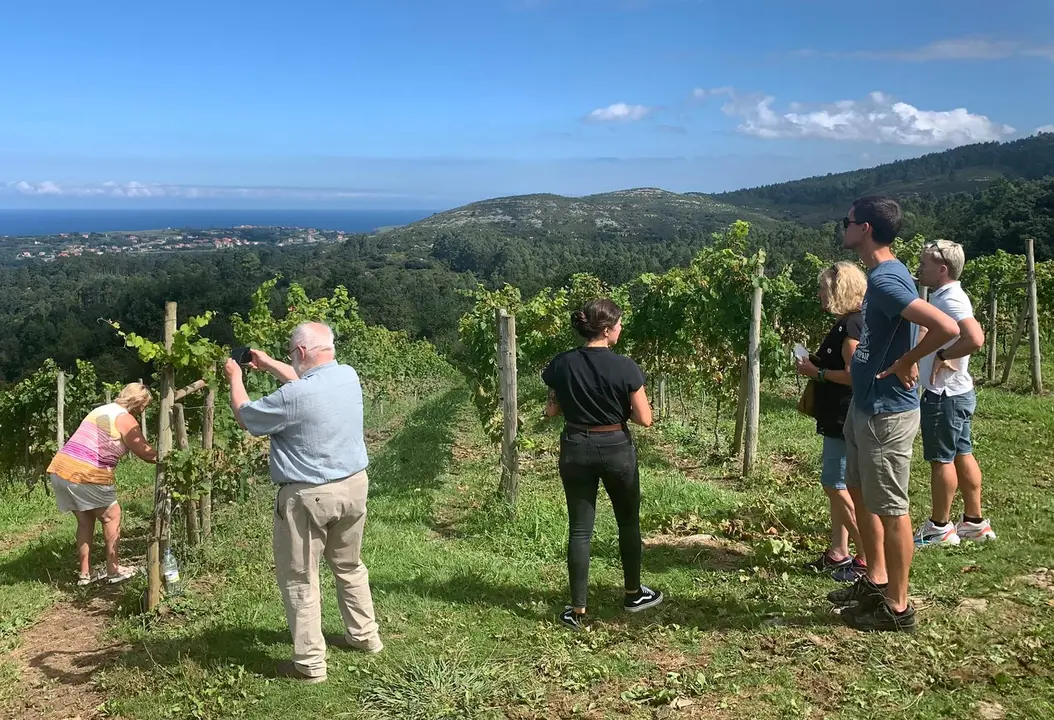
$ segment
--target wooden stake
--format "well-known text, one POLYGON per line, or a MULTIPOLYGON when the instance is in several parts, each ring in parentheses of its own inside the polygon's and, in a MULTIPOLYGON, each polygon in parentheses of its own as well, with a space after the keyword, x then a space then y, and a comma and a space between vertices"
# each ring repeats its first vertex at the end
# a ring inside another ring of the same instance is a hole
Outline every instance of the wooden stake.
MULTIPOLYGON (((184 500, 184 513, 186 520, 188 547, 197 547, 200 543, 200 537, 198 507, 198 501, 191 497, 184 500)), ((175 447, 180 450, 187 450, 189 446, 184 407, 181 403, 176 403, 173 407, 173 424, 175 431, 175 447)))
POLYGON ((1005 384, 1008 382, 1017 351, 1024 334, 1029 313, 1029 303, 1025 302, 1022 306, 1019 316, 1016 330, 1006 358, 1001 384, 1005 384))
POLYGON ((732 451, 735 457, 741 458, 743 453, 744 425, 746 406, 746 400, 748 388, 748 377, 749 373, 747 356, 744 356, 741 363, 740 379, 737 397, 736 420, 732 451))
MULTIPOLYGON (((145 408, 141 411, 140 418, 140 424, 141 432, 145 440, 149 442, 147 430, 148 426, 147 417, 147 408, 145 408)), ((138 384, 142 384, 142 378, 138 379, 138 384)))
POLYGON ((744 413, 743 450, 743 474, 748 475, 752 473, 757 454, 760 405, 760 349, 763 291, 759 280, 764 277, 764 251, 759 251, 758 280, 752 296, 747 359, 747 372, 746 405, 744 413))
POLYGON ((64 371, 59 370, 57 374, 56 385, 56 432, 57 448, 61 449, 65 442, 64 414, 66 378, 64 371))
POLYGON ((1028 303, 1030 318, 1030 356, 1032 387, 1034 393, 1039 394, 1043 393, 1039 324, 1039 318, 1034 245, 1034 239, 1028 238, 1026 244, 1027 279, 1028 287, 1028 303))
MULTIPOLYGON (((148 576, 147 611, 151 610, 159 604, 162 587, 160 561, 168 547, 170 516, 170 496, 164 471, 163 464, 159 463, 156 470, 153 527, 153 533, 148 546, 148 576)), ((169 364, 161 367, 161 396, 158 417, 157 446, 159 461, 163 461, 172 448, 172 432, 171 419, 174 402, 174 370, 169 364)), ((164 324, 164 348, 171 352, 177 321, 177 307, 175 302, 166 302, 164 324)))
POLYGON ((511 505, 515 505, 518 493, 519 475, 519 463, 517 443, 518 417, 517 362, 515 317, 500 308, 495 312, 499 336, 498 361, 503 417, 501 456, 501 491, 506 501, 511 505))
POLYGON ((987 343, 986 379, 990 383, 995 382, 997 355, 998 323, 998 297, 995 286, 990 290, 989 297, 989 329, 986 337, 987 343))
MULTIPOLYGON (((211 451, 214 443, 214 431, 215 389, 210 385, 206 393, 202 431, 202 446, 205 451, 211 451)), ((210 476, 206 488, 200 499, 200 516, 201 534, 204 539, 210 538, 212 531, 211 513, 212 515, 211 487, 212 481, 210 476)), ((210 374, 215 375, 214 366, 210 374)))

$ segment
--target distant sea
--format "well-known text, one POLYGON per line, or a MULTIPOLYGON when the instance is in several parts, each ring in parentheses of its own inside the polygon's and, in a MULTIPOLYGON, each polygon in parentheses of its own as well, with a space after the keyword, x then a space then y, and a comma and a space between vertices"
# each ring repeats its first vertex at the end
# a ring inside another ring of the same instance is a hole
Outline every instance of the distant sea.
POLYGON ((94 210, 20 210, 0 209, 0 236, 44 235, 71 232, 139 231, 173 228, 201 229, 234 227, 240 225, 303 227, 325 230, 342 230, 348 232, 369 232, 383 227, 403 225, 428 217, 436 211, 425 210, 321 210, 317 209, 289 210, 261 209, 232 210, 220 209, 94 210))

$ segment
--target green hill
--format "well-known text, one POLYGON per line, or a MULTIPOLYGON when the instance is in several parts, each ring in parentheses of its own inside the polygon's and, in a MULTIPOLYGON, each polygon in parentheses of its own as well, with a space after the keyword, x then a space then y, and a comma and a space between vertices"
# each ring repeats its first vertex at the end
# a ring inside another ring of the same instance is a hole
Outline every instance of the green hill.
POLYGON ((785 220, 795 220, 812 225, 840 216, 853 199, 868 194, 883 194, 909 201, 914 198, 944 196, 957 193, 977 193, 999 180, 1037 180, 1054 174, 1054 133, 1043 134, 1011 142, 976 144, 860 170, 814 177, 714 195, 712 199, 724 205, 733 205, 748 212, 761 213, 785 220))
POLYGON ((405 231, 424 232, 459 231, 483 228, 498 231, 509 236, 540 239, 553 236, 586 238, 593 237, 633 237, 639 240, 667 238, 685 232, 715 232, 740 218, 764 225, 774 224, 764 213, 754 212, 698 194, 680 194, 654 188, 638 188, 577 198, 548 194, 540 194, 495 198, 474 203, 438 214, 407 227, 405 231))

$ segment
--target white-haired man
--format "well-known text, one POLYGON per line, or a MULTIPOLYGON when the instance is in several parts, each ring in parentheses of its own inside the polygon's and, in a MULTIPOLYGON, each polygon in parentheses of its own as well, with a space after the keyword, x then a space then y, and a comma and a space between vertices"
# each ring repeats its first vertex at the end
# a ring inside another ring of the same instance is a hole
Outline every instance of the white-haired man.
POLYGON ((962 539, 980 542, 995 538, 990 522, 982 516, 981 495, 982 474, 973 454, 971 428, 976 402, 973 380, 968 370, 969 355, 984 346, 984 331, 974 316, 971 302, 958 281, 966 260, 962 246, 949 240, 939 240, 925 247, 920 264, 920 281, 932 289, 929 302, 954 319, 959 326, 959 335, 934 353, 926 356, 919 363, 920 377, 924 390, 921 400, 923 450, 925 459, 931 464, 932 513, 914 535, 916 548, 938 545, 958 545, 962 539), (952 524, 951 511, 956 488, 962 492, 964 511, 961 522, 952 524))
POLYGON ((321 323, 304 323, 295 329, 289 343, 290 365, 273 359, 260 350, 253 350, 251 367, 272 373, 283 385, 274 393, 255 401, 249 401, 239 364, 231 358, 224 367, 231 384, 231 405, 238 423, 251 434, 271 438, 270 474, 278 489, 275 507, 273 543, 276 572, 294 645, 293 660, 278 665, 278 675, 310 683, 326 680, 326 645, 322 630, 319 563, 324 556, 335 577, 339 607, 346 630, 339 646, 375 653, 382 649, 366 569, 360 558, 368 488, 366 469, 368 462, 363 432, 361 383, 353 367, 336 363, 333 332, 321 323))

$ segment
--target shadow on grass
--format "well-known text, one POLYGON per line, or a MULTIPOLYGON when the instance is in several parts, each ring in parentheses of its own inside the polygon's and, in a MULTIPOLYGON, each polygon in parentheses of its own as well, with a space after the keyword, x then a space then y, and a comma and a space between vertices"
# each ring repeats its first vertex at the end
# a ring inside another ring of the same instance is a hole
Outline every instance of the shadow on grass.
POLYGON ((370 479, 370 499, 403 498, 422 491, 439 489, 442 476, 449 466, 456 428, 466 399, 466 389, 458 386, 422 404, 406 418, 402 427, 387 442, 376 458, 371 459, 368 471, 370 479))
MULTIPOLYGON (((58 529, 36 539, 9 553, 0 563, 0 583, 9 584, 36 582, 59 585, 69 583, 72 587, 77 575, 77 554, 75 532, 58 529)), ((129 522, 129 527, 123 527, 119 551, 122 562, 127 562, 129 558, 143 558, 146 552, 147 530, 142 519, 135 518, 129 522)), ((95 538, 92 546, 91 559, 93 568, 104 560, 105 556, 102 540, 101 526, 97 524, 95 538)))
MULTIPOLYGON (((624 591, 619 587, 599 587, 590 585, 589 616, 599 620, 611 621, 617 618, 627 622, 632 618, 648 623, 673 624, 707 630, 762 627, 770 617, 780 616, 779 624, 793 626, 817 626, 834 624, 831 618, 819 611, 811 616, 783 617, 783 607, 776 603, 757 600, 738 601, 705 597, 682 600, 667 596, 664 604, 647 613, 629 614, 622 609, 624 591)), ((374 588, 387 594, 403 594, 440 601, 448 604, 484 608, 500 608, 526 619, 536 621, 550 621, 567 605, 566 590, 558 591, 515 582, 497 583, 473 574, 458 574, 447 579, 382 580, 372 583, 374 588)))

